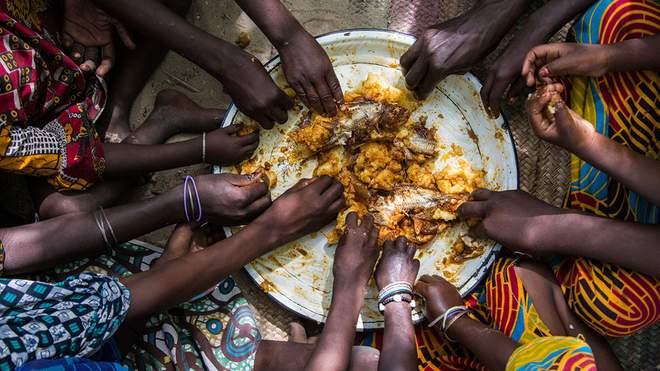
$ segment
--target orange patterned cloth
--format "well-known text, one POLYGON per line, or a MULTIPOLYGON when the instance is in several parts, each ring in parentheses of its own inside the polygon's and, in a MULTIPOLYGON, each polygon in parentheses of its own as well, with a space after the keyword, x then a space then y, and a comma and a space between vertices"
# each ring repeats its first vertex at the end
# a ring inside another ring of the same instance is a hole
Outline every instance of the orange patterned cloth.
MULTIPOLYGON (((95 127, 95 123, 105 107, 106 93, 103 81, 95 77, 87 79, 74 61, 61 51, 53 35, 44 29, 39 33, 0 10, 0 103, 0 170, 15 173, 48 178, 49 182, 57 189, 83 190, 100 181, 105 167, 102 142, 95 127)), ((15 9, 15 2, 7 1, 1 9, 15 9)), ((23 15, 34 24, 39 17, 27 13, 23 15)))

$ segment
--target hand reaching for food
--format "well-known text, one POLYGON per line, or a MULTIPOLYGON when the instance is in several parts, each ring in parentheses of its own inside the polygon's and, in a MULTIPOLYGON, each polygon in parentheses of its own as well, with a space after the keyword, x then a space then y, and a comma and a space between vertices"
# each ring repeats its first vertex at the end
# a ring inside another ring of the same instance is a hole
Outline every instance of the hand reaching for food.
POLYGON ((367 282, 371 275, 379 253, 378 240, 378 229, 374 224, 373 216, 367 215, 360 219, 356 213, 350 213, 346 219, 346 228, 336 248, 333 269, 334 277, 336 284, 349 285, 352 287, 366 287, 367 282))
POLYGON ((136 46, 126 28, 115 19, 96 7, 91 1, 79 0, 64 0, 64 17, 62 28, 64 49, 69 53, 76 63, 80 64, 81 69, 85 72, 95 71, 98 76, 106 76, 112 68, 115 60, 115 46, 113 40, 113 31, 116 31, 123 44, 130 49, 134 49, 136 46))
POLYGON ((423 275, 417 282, 414 287, 416 292, 425 299, 426 310, 425 315, 429 321, 436 319, 450 308, 463 305, 463 301, 458 291, 455 286, 443 278, 437 275, 423 275))
POLYGON ((276 199, 272 206, 253 223, 263 223, 269 230, 273 230, 278 242, 278 246, 318 230, 329 223, 336 217, 337 213, 345 207, 342 185, 328 176, 323 176, 316 178, 302 180, 276 199))
POLYGON ((323 49, 313 37, 302 29, 284 45, 277 48, 280 54, 285 75, 289 84, 306 106, 319 113, 333 116, 337 114, 337 106, 342 104, 344 99, 341 87, 328 56, 323 49))
POLYGON ((215 224, 229 226, 247 224, 258 216, 272 204, 267 184, 260 177, 251 175, 219 174, 221 175, 204 175, 196 177, 196 185, 199 192, 200 200, 205 219, 215 224))
POLYGON ((406 83, 420 98, 426 98, 440 81, 450 74, 467 71, 483 55, 484 50, 481 44, 481 38, 478 32, 467 31, 471 26, 463 18, 459 17, 443 23, 432 26, 424 32, 401 58, 400 63, 405 75, 406 83))
POLYGON ((525 78, 527 86, 531 87, 543 83, 551 83, 561 76, 588 76, 595 77, 604 75, 608 70, 608 45, 597 45, 570 43, 552 43, 537 46, 530 50, 527 54, 524 61, 521 74, 525 78))
POLYGON ((589 143, 593 138, 596 133, 593 125, 584 119, 567 107, 561 96, 564 90, 563 84, 553 83, 538 89, 528 100, 527 105, 528 117, 534 133, 540 138, 575 153, 583 146, 589 143))
POLYGON ((571 211, 554 207, 522 191, 491 191, 484 189, 478 189, 472 193, 471 200, 462 204, 457 211, 462 219, 472 219, 477 222, 471 230, 471 234, 480 238, 489 238, 498 242, 510 250, 531 254, 544 254, 550 252, 553 241, 553 228, 551 223, 558 221, 553 216, 571 211))
POLYGON ((205 162, 223 166, 237 164, 249 158, 259 145, 259 133, 255 132, 245 135, 239 135, 240 127, 236 125, 232 125, 224 128, 214 130, 206 134, 206 143, 205 162))
POLYGON ((417 250, 416 245, 409 243, 405 237, 400 237, 393 241, 389 240, 384 243, 382 255, 375 273, 375 278, 378 288, 382 289, 388 285, 395 282, 407 282, 412 286, 415 282, 420 266, 420 261, 414 258, 417 250))
POLYGON ((221 72, 214 73, 223 85, 223 89, 232 99, 239 110, 257 122, 265 129, 272 129, 275 123, 285 123, 288 118, 288 110, 293 107, 293 102, 273 81, 259 61, 253 56, 235 47, 236 51, 226 60, 221 72))

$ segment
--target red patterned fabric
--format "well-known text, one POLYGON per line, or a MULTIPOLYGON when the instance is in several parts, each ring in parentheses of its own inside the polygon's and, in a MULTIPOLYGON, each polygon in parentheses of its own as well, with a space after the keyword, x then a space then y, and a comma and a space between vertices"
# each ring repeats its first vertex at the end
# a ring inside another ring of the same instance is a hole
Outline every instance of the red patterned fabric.
MULTIPOLYGON (((44 29, 39 33, 0 10, 0 170, 28 175, 48 177, 51 184, 58 189, 82 190, 100 181, 105 165, 102 142, 95 127, 95 123, 105 107, 106 93, 103 81, 95 77, 87 78, 74 61, 62 52, 51 33, 44 29)), ((41 18, 29 16, 33 23, 41 18)), ((5 2, 4 8, 9 9, 5 2)))

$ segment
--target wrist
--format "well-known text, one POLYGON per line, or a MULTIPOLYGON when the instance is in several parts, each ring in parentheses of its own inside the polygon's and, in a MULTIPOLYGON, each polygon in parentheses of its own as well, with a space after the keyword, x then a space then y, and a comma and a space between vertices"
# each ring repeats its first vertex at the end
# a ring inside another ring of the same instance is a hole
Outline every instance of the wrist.
MULTIPOLYGON (((460 334, 468 327, 473 324, 474 320, 467 315, 463 315, 459 318, 444 332, 446 336, 449 336, 450 338, 458 340, 460 338, 460 334)), ((441 324, 437 324, 433 327, 441 330, 441 324)))
POLYGON ((159 214, 167 218, 165 225, 171 225, 185 222, 185 215, 183 203, 183 185, 180 185, 161 195, 156 198, 157 202, 163 209, 163 213, 159 214))
POLYGON ((289 49, 296 49, 295 45, 298 41, 303 40, 306 38, 313 38, 298 22, 294 20, 289 26, 284 28, 285 31, 279 32, 277 36, 272 38, 271 41, 280 54, 285 51, 289 49))

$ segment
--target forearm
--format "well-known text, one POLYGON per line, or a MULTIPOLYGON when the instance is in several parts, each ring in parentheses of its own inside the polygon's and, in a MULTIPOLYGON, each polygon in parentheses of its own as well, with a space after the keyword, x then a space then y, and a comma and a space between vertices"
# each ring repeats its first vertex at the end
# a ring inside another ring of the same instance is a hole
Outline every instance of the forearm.
POLYGON ((466 32, 478 32, 480 37, 485 40, 481 44, 487 48, 483 51, 488 53, 497 47, 502 38, 510 29, 520 15, 527 9, 528 0, 483 0, 468 12, 458 17, 456 20, 471 27, 475 25, 482 25, 483 27, 479 30, 466 30, 466 32), (473 20, 473 22, 467 23, 467 19, 473 20))
POLYGON ((603 45, 601 46, 605 52, 607 63, 607 72, 623 72, 647 70, 656 71, 660 68, 660 56, 658 52, 660 49, 660 35, 656 35, 646 37, 627 40, 619 43, 603 45))
MULTIPOLYGON (((93 213, 82 213, 65 215, 37 223, 0 230, 0 237, 5 249, 4 274, 15 274, 44 269, 57 263, 100 254, 107 248, 102 235, 95 221, 93 213)), ((119 243, 126 241, 167 225, 183 220, 183 211, 176 191, 171 191, 152 199, 104 210, 119 243)))
POLYGON ((261 31, 265 34, 274 46, 279 49, 279 48, 287 45, 291 37, 299 32, 306 32, 302 26, 288 10, 279 0, 236 0, 237 3, 257 25, 261 31))
POLYGON ((365 292, 365 287, 356 287, 356 282, 335 282, 333 289, 333 294, 331 306, 325 326, 314 351, 305 368, 306 370, 341 371, 346 370, 349 365, 352 346, 355 335, 355 327, 364 298, 365 292))
POLYGON ((149 314, 164 310, 180 303, 184 302, 222 280, 254 259, 279 246, 277 242, 279 240, 272 229, 264 228, 256 224, 250 224, 228 239, 222 240, 202 250, 159 265, 147 271, 126 278, 121 281, 130 289, 132 295, 131 304, 128 315, 129 319, 143 318, 149 314), (153 283, 155 282, 167 282, 166 286, 153 283))
POLYGON ((545 42, 558 30, 583 10, 594 2, 594 0, 554 0, 544 3, 546 4, 529 16, 518 35, 513 41, 510 47, 518 49, 517 52, 523 57, 532 47, 545 42))
POLYGON ((546 242, 548 252, 557 254, 586 257, 609 263, 620 265, 655 277, 660 276, 660 266, 655 258, 660 252, 660 227, 653 225, 646 225, 605 218, 579 213, 569 213, 565 214, 546 216, 546 220, 539 223, 545 226, 543 238, 546 242))
POLYGON ((395 302, 387 305, 384 314, 385 322, 385 326, 382 349, 379 361, 379 371, 410 370, 415 369, 417 359, 414 326, 412 321, 410 304, 403 302, 399 303, 395 302))
POLYGON ((579 157, 611 176, 655 205, 660 206, 660 171, 660 161, 640 154, 602 135, 596 133, 588 142, 578 148, 569 149, 579 157))
POLYGON ((150 145, 143 145, 119 143, 108 143, 104 146, 105 151, 106 165, 105 176, 112 177, 138 176, 152 172, 190 165, 201 162, 202 158, 202 139, 196 138, 188 141, 168 144, 150 145))
MULTIPOLYGON (((518 344, 510 338, 502 333, 464 315, 460 318, 448 329, 447 334, 457 342, 473 352, 482 364, 489 370, 504 370, 509 359, 514 350, 518 347, 518 344)), ((440 325, 436 325, 436 331, 440 325)))
POLYGON ((134 30, 166 48, 174 51, 213 74, 224 74, 223 62, 239 49, 233 45, 215 37, 208 33, 190 24, 159 2, 155 0, 94 0, 95 4, 134 30))

